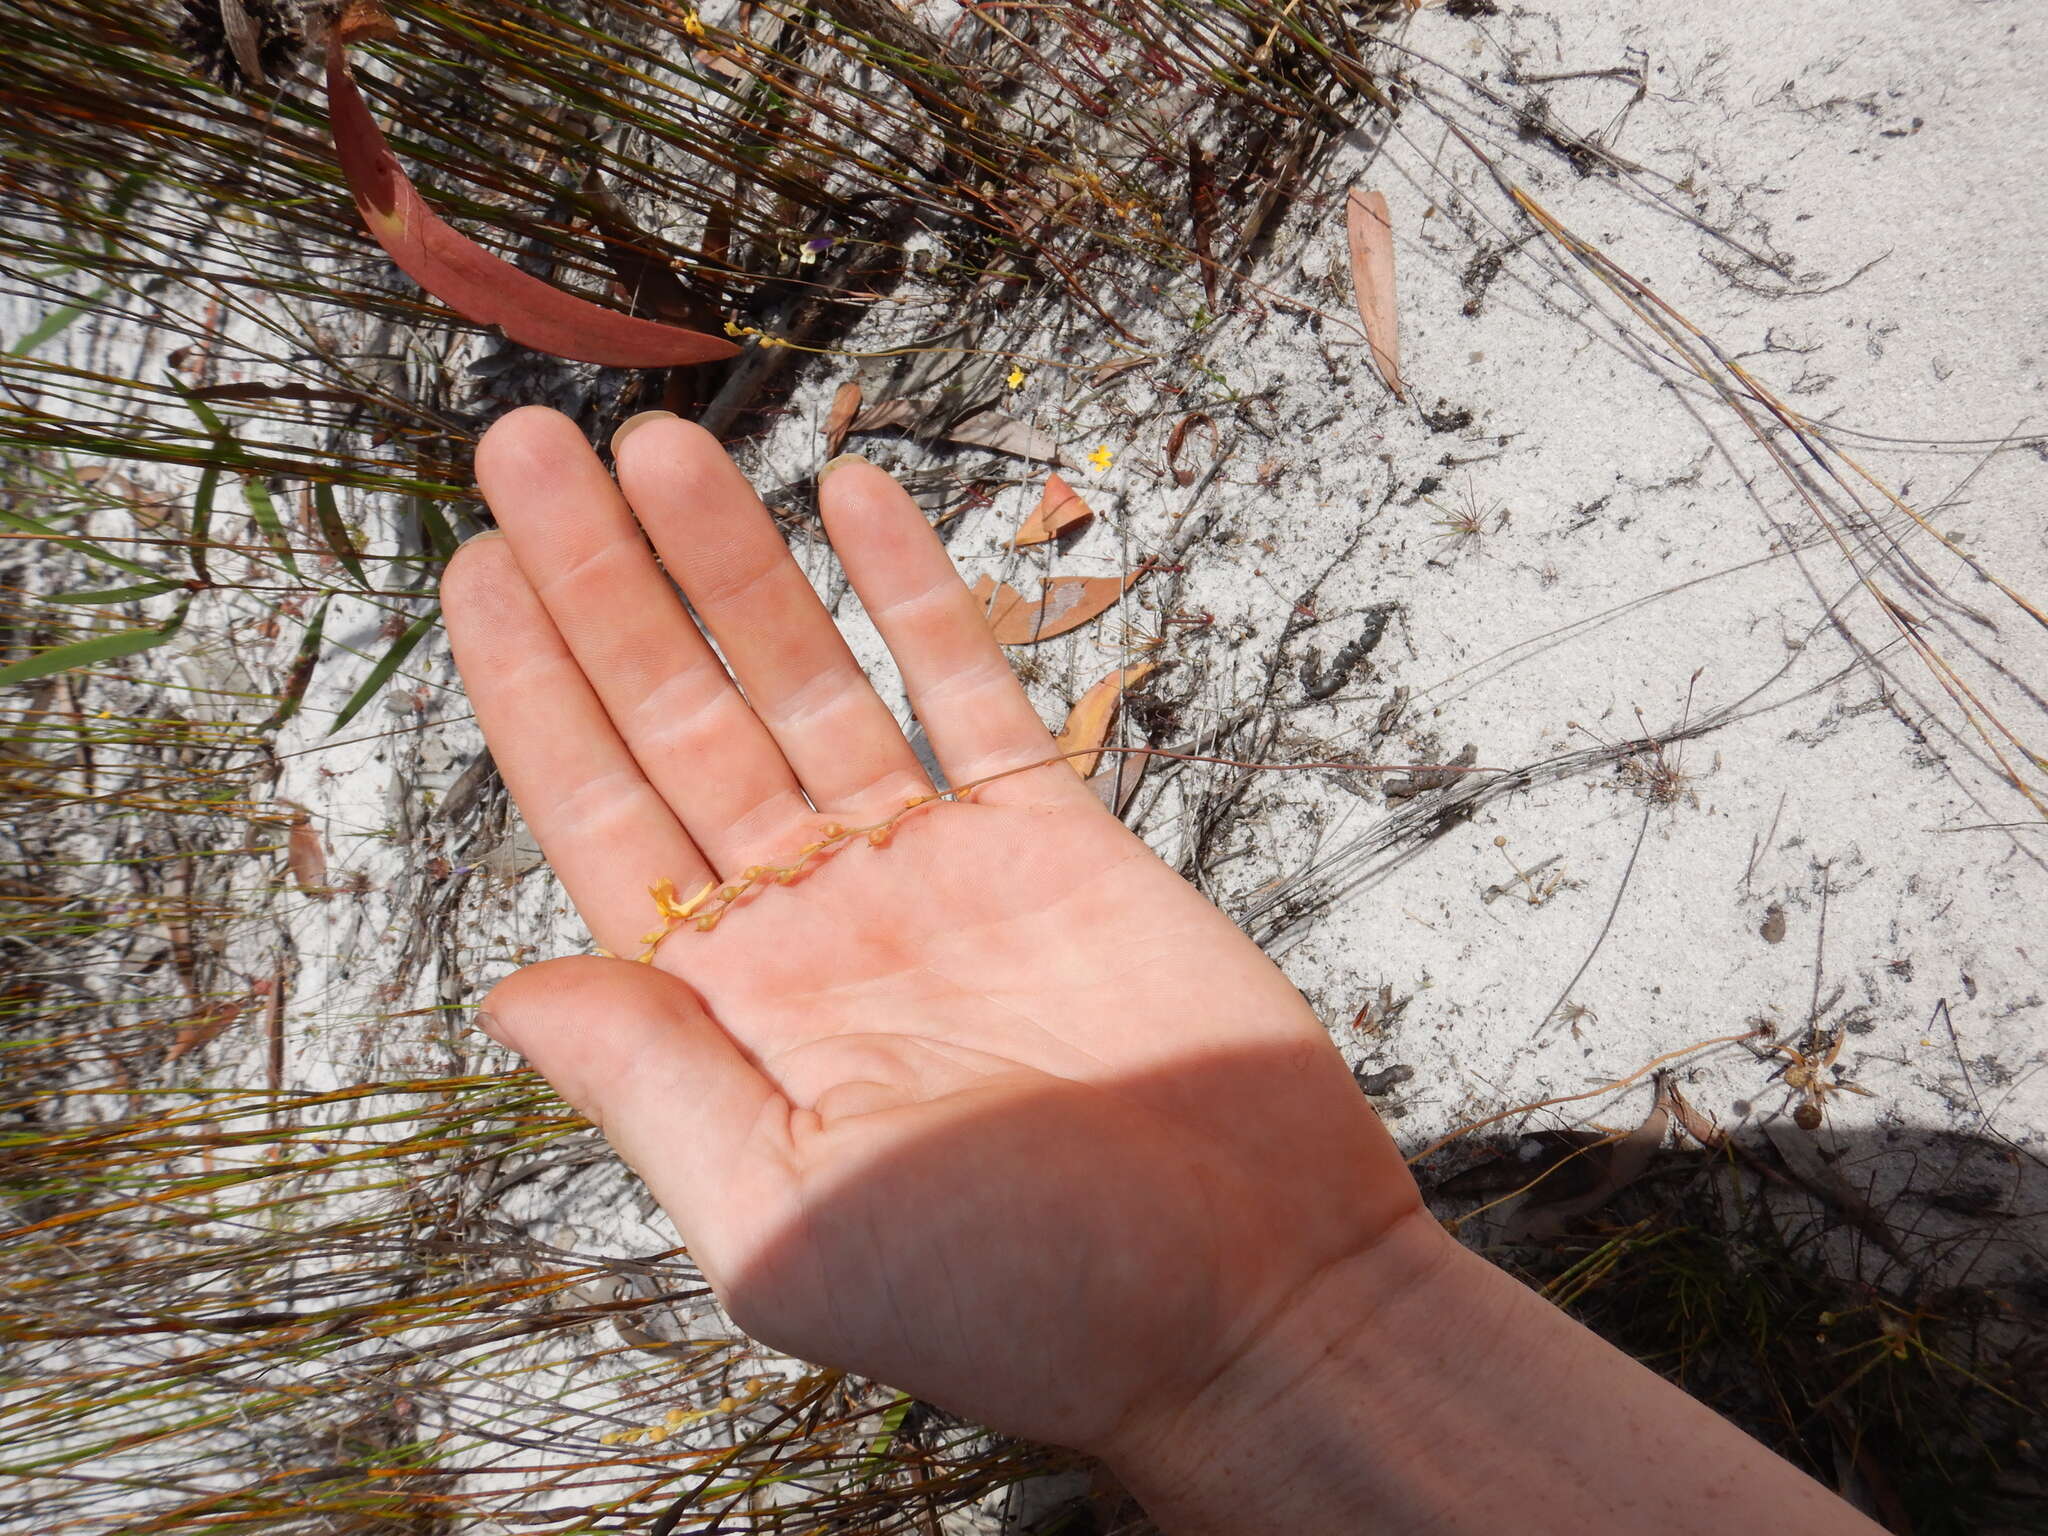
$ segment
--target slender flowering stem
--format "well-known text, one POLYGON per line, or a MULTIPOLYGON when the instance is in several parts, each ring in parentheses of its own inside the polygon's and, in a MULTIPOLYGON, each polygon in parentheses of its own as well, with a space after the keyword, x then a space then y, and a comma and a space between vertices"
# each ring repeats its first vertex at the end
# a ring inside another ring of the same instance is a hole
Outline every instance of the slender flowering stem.
POLYGON ((751 865, 730 882, 709 881, 686 899, 681 898, 672 879, 664 876, 649 888, 663 925, 643 937, 639 963, 651 963, 663 941, 686 925, 707 933, 741 900, 762 886, 791 884, 819 861, 862 839, 875 848, 885 845, 903 819, 931 805, 948 801, 965 804, 980 788, 1002 779, 1076 758, 1115 754, 1152 757, 1265 771, 1323 771, 1470 774, 1505 772, 1489 766, 1457 764, 1376 764, 1333 760, 1291 764, 1261 764, 1225 757, 1132 746, 1103 746, 1066 752, 991 774, 945 791, 912 797, 893 815, 870 825, 850 827, 828 822, 815 839, 802 845, 788 863, 751 865))

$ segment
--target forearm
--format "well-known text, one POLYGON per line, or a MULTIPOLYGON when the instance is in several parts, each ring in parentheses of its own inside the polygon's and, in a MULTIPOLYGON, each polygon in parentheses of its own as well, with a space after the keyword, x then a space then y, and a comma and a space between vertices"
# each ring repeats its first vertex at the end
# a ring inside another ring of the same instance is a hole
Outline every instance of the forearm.
POLYGON ((1422 1213, 1405 1222, 1371 1253, 1328 1272, 1192 1405, 1139 1429, 1107 1458, 1168 1536, 1216 1536, 1282 1530, 1301 1536, 1341 1533, 1616 1532, 1724 1533, 1749 1526, 1846 1536, 1879 1529, 1763 1446, 1575 1323, 1503 1272, 1461 1248, 1422 1213))

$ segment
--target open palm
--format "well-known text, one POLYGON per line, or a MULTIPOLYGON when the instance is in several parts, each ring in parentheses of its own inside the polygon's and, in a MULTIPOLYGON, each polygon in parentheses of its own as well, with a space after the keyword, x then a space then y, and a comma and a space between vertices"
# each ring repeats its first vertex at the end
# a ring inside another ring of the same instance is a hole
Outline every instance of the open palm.
MULTIPOLYGON (((855 589, 888 644, 941 764, 954 784, 1044 763, 902 816, 881 847, 857 836, 810 860, 793 882, 754 884, 708 933, 683 925, 647 965, 590 956, 534 965, 497 986, 487 1004, 492 1027, 594 1120, 656 1193, 740 1325, 777 1348, 883 1379, 1008 1431, 1095 1449, 1186 1399, 1330 1266, 1367 1248, 1417 1201, 1403 1166, 1301 996, 1235 928, 1104 811, 1055 750, 926 520, 887 475, 847 460, 820 485, 824 522, 855 589)), ((640 423, 620 448, 617 486, 567 419, 535 408, 507 416, 479 450, 478 477, 506 535, 465 546, 443 583, 457 659, 505 779, 601 946, 628 956, 658 924, 649 888, 664 878, 685 894, 761 865, 786 865, 830 827, 885 822, 933 787, 744 479, 706 433, 672 418, 640 423)))

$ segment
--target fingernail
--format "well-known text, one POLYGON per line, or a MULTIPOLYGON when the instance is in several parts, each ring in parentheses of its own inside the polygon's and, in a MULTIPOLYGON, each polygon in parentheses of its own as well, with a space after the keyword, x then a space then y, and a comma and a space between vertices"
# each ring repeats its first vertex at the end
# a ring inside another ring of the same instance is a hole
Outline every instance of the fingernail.
POLYGON ((462 541, 464 545, 472 544, 494 539, 506 537, 504 530, 497 528, 491 528, 479 532, 462 541))
POLYGON ((628 418, 616 428, 610 439, 610 448, 615 461, 628 436, 650 421, 661 419, 673 420, 677 418, 675 413, 659 408, 640 412, 628 418))
POLYGON ((495 1016, 487 1011, 479 1010, 472 1016, 476 1027, 489 1038, 500 1045, 508 1045, 501 1024, 495 1016))
POLYGON ((832 472, 842 466, 853 463, 868 463, 864 456, 858 453, 849 452, 840 454, 826 462, 817 473, 817 482, 821 485, 832 472))

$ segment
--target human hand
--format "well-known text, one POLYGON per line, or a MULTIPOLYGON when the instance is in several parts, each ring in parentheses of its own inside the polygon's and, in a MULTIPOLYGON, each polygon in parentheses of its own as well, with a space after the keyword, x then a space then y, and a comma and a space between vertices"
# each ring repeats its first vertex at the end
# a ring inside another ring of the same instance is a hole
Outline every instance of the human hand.
MULTIPOLYGON (((836 464, 819 486, 824 525, 953 784, 1040 764, 903 815, 883 847, 857 837, 810 861, 794 883, 753 887, 706 933, 684 925, 646 963, 587 956, 535 964, 496 986, 486 1004, 490 1027, 595 1122, 661 1201, 737 1323, 775 1348, 878 1378, 1004 1431, 1107 1453, 1170 1422, 1332 1267, 1357 1259, 1420 1208, 1412 1179, 1305 1001, 1255 946, 1100 806, 1055 748, 924 516, 886 473, 853 459, 836 464)), ((882 823, 934 789, 749 486, 707 433, 675 419, 644 422, 621 444, 617 486, 567 418, 531 407, 497 422, 478 451, 478 480, 504 532, 465 545, 442 582, 448 624, 463 678, 506 782, 600 946, 630 956, 658 924, 649 886, 666 878, 684 895, 758 865, 786 865, 827 826, 882 823), (673 578, 718 646, 723 667, 668 583, 673 578)))

